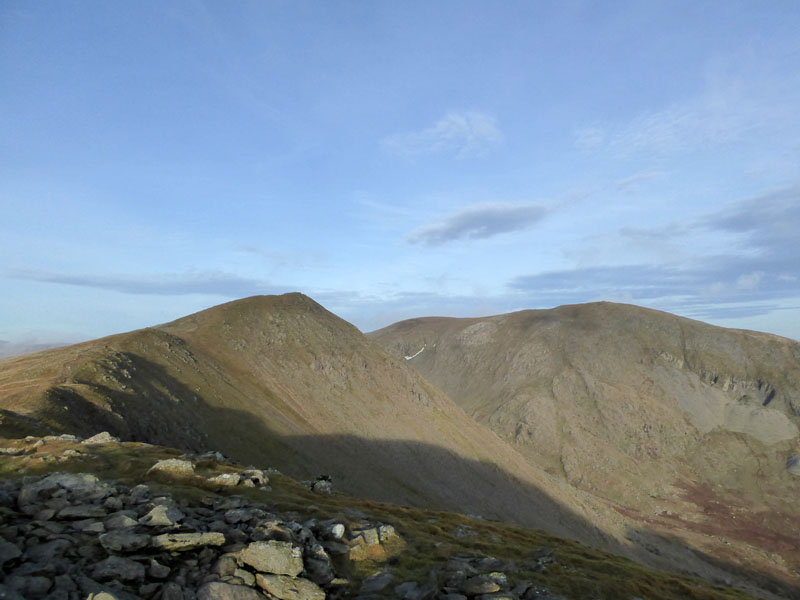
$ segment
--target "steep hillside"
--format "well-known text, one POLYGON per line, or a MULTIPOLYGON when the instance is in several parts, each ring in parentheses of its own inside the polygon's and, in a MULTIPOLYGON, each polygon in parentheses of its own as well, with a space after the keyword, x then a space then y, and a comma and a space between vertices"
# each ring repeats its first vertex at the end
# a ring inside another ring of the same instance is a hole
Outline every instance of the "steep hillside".
MULTIPOLYGON (((675 430, 678 409, 652 405, 637 411, 630 397, 607 404, 598 395, 580 395, 593 384, 582 379, 589 370, 570 367, 553 380, 553 447, 539 455, 534 429, 527 444, 523 433, 502 429, 504 398, 489 392, 503 389, 503 357, 513 360, 514 346, 492 340, 491 332, 476 320, 458 343, 480 352, 445 353, 447 342, 437 348, 447 380, 439 382, 500 435, 469 415, 409 365, 434 355, 429 346, 411 361, 391 356, 358 330, 299 293, 249 298, 219 306, 165 325, 0 361, 0 435, 7 437, 69 432, 84 437, 106 430, 126 441, 155 443, 190 451, 219 450, 243 463, 281 466, 281 470, 300 479, 327 473, 341 490, 371 499, 479 515, 543 529, 621 554, 660 568, 676 570, 779 599, 795 583, 792 558, 755 537, 744 554, 739 541, 705 543, 723 536, 700 521, 685 521, 668 510, 686 503, 680 494, 704 504, 693 514, 715 510, 719 489, 694 476, 705 463, 680 465, 700 443, 705 444, 705 461, 726 472, 737 439, 747 448, 756 448, 745 433, 733 438, 675 430), (620 431, 637 431, 641 420, 684 444, 683 455, 674 451, 663 462, 636 463, 635 445, 617 450, 603 435, 623 435, 608 424, 618 420, 620 431), (672 499, 653 514, 650 493, 672 499), (626 493, 647 499, 627 502, 626 493)), ((759 497, 744 489, 740 503, 763 497, 763 503, 734 514, 753 536, 778 534, 776 528, 762 530, 752 517, 783 525, 781 542, 794 551, 794 509, 766 496, 788 499, 773 477, 759 497)), ((620 369, 610 353, 595 352, 587 341, 583 353, 608 369, 620 369)), ((792 400, 784 397, 782 379, 762 377, 777 390, 769 401, 788 409, 792 400)), ((665 373, 686 355, 667 348, 652 360, 663 361, 665 373)), ((578 364, 583 360, 577 341, 561 353, 578 364)), ((790 441, 764 442, 762 451, 787 451, 790 441)), ((539 355, 522 353, 518 359, 525 373, 539 355)), ((408 355, 421 337, 390 347, 408 355)), ((534 408, 526 423, 538 427, 541 408, 534 408)), ((613 380, 599 378, 611 390, 613 380)))
POLYGON ((492 429, 534 464, 580 489, 615 502, 620 512, 640 520, 648 530, 685 539, 697 547, 740 564, 775 568, 796 581, 800 564, 800 512, 796 502, 800 489, 800 478, 793 472, 800 441, 800 343, 752 331, 729 330, 635 306, 597 303, 471 319, 423 318, 401 322, 372 334, 372 338, 394 355, 407 361, 475 418, 492 429))
POLYGON ((596 510, 609 511, 586 495, 577 494, 525 460, 402 362, 391 358, 356 329, 300 293, 274 297, 255 297, 219 306, 165 325, 77 345, 0 361, 0 406, 4 411, 0 430, 7 436, 49 433, 74 433, 85 437, 104 429, 126 440, 174 446, 196 451, 213 448, 246 463, 277 464, 299 478, 330 474, 340 489, 377 499, 473 513, 539 527, 597 544, 612 543, 593 523, 596 510))

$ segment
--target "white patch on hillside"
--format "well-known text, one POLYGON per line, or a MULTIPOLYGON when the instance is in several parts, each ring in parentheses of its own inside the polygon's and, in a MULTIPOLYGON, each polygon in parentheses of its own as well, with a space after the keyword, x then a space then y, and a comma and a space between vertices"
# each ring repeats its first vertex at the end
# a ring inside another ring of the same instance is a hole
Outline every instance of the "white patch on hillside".
POLYGON ((426 347, 426 345, 423 345, 423 346, 419 351, 414 354, 410 356, 404 356, 405 360, 410 360, 414 358, 423 352, 426 347))

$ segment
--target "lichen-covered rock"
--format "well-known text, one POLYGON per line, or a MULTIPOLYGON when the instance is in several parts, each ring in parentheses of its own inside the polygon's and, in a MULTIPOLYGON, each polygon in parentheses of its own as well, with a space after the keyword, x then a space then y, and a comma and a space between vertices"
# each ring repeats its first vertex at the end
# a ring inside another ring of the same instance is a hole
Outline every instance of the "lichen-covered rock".
POLYGON ((150 476, 156 474, 165 474, 173 476, 194 476, 195 466, 191 461, 173 458, 161 460, 156 463, 148 470, 147 475, 150 476))
POLYGON ((167 527, 175 525, 186 516, 176 507, 163 505, 157 505, 143 517, 139 521, 139 523, 153 527, 167 527))
POLYGON ((84 440, 83 440, 82 444, 89 445, 107 443, 115 443, 120 441, 119 438, 110 435, 110 433, 106 431, 107 432, 102 432, 84 440))
POLYGON ((489 594, 500 591, 501 587, 497 582, 487 576, 476 576, 468 579, 461 585, 461 591, 467 595, 472 596, 485 594, 489 594))
POLYGON ((213 484, 222 486, 231 487, 235 486, 239 484, 240 478, 239 474, 235 473, 223 473, 218 475, 208 478, 208 481, 213 484))
POLYGON ((264 573, 293 576, 299 575, 304 568, 301 549, 288 542, 270 540, 251 543, 239 552, 238 559, 240 565, 249 565, 259 572, 264 573))
POLYGON ((256 584, 271 595, 282 600, 325 600, 325 592, 318 586, 309 580, 282 575, 264 574, 260 573, 256 575, 256 584))
POLYGON ((209 582, 200 587, 197 591, 197 600, 264 600, 265 596, 253 588, 242 585, 235 585, 223 582, 209 582))
POLYGON ((156 536, 152 538, 151 546, 170 551, 184 551, 206 546, 222 546, 225 542, 225 537, 222 533, 216 532, 206 532, 202 533, 169 533, 156 536))

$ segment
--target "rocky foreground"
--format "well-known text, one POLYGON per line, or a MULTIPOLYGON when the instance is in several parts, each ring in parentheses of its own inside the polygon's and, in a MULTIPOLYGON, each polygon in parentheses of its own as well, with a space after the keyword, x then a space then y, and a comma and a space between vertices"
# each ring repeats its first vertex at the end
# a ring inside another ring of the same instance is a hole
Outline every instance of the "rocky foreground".
MULTIPOLYGON (((515 566, 488 556, 453 556, 432 568, 426 581, 400 581, 393 572, 391 556, 406 545, 392 524, 369 520, 361 511, 350 509, 339 519, 303 519, 298 512, 276 512, 235 492, 251 487, 270 492, 268 472, 252 468, 241 471, 220 473, 206 478, 207 488, 221 493, 202 494, 194 500, 154 490, 147 483, 130 486, 85 473, 54 472, 5 480, 0 484, 0 563, 4 577, 0 587, 0 598, 8 600, 39 598, 50 600, 124 600, 138 598, 158 600, 253 600, 271 598, 286 600, 317 600, 355 597, 364 600, 385 596, 409 600, 445 599, 449 600, 560 599, 560 595, 514 577, 515 566), (388 566, 358 581, 350 578, 354 560, 384 560, 388 566)), ((149 476, 162 479, 198 478, 191 457, 160 459, 148 471, 149 476)), ((6 456, 23 454, 30 459, 30 448, 40 449, 49 442, 81 442, 73 436, 52 436, 31 442, 27 447, 1 449, 6 456)), ((540 548, 533 553, 529 568, 543 571, 554 559, 552 549, 540 548)), ((64 462, 82 454, 80 449, 69 448, 57 454, 41 454, 50 463, 64 462)), ((89 447, 118 442, 106 433, 82 442, 89 447)), ((330 494, 330 482, 323 479, 308 485, 319 494, 330 494)), ((469 528, 462 528, 458 535, 473 536, 469 528)))

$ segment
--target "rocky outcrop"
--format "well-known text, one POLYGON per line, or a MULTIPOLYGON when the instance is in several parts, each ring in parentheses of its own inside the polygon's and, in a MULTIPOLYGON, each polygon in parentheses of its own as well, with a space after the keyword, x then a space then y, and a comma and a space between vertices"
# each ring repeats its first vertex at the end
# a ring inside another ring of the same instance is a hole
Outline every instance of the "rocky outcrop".
MULTIPOLYGON (((346 596, 351 583, 338 575, 337 564, 370 546, 379 547, 388 539, 401 539, 389 525, 359 521, 353 530, 344 522, 333 520, 299 522, 296 515, 275 514, 262 505, 238 496, 207 497, 195 504, 156 494, 146 485, 126 486, 103 480, 89 474, 56 473, 0 483, 0 566, 4 575, 0 598, 46 598, 50 600, 125 600, 135 598, 151 600, 252 600, 268 598, 287 600, 315 600, 346 596)), ((252 469, 236 475, 236 480, 263 484, 268 480, 262 471, 252 469)), ((194 471, 194 463, 178 465, 179 475, 194 471)))

